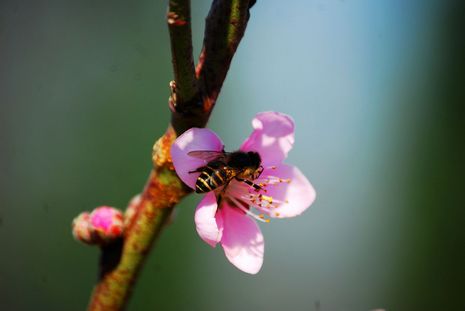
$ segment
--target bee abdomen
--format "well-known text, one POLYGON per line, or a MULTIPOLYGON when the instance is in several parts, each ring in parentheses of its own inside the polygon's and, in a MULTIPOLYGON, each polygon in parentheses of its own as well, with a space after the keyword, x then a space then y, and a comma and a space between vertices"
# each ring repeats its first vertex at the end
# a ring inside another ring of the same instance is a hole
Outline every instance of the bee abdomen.
POLYGON ((225 184, 227 180, 227 175, 225 171, 217 169, 213 169, 208 166, 204 171, 203 170, 197 179, 196 184, 196 193, 203 193, 212 191, 217 188, 225 184))

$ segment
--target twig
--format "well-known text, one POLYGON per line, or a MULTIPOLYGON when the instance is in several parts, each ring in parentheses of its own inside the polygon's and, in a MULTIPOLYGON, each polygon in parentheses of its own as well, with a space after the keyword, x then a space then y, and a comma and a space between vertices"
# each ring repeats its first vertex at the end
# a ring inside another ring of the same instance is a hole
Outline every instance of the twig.
POLYGON ((176 105, 181 106, 193 100, 198 95, 197 82, 195 72, 192 50, 191 20, 190 13, 190 0, 170 0, 167 15, 167 21, 170 37, 172 56, 172 60, 177 91, 177 100, 176 105))
POLYGON ((221 0, 214 0, 207 20, 203 50, 197 68, 197 80, 194 71, 192 52, 190 17, 190 5, 188 0, 170 0, 167 17, 170 33, 175 81, 174 87, 175 95, 171 99, 172 121, 165 134, 155 143, 153 151, 153 168, 139 202, 135 208, 135 212, 126 228, 123 243, 115 246, 102 249, 101 277, 94 289, 88 310, 122 310, 126 305, 134 283, 153 242, 157 238, 176 204, 191 191, 180 180, 175 173, 170 156, 170 147, 176 137, 191 127, 205 127, 224 81, 232 58, 243 35, 249 16, 248 10, 255 1, 221 0))
POLYGON ((206 25, 202 52, 196 70, 200 85, 205 110, 211 111, 220 92, 230 66, 232 59, 243 36, 246 28, 249 17, 249 9, 255 4, 255 0, 248 1, 242 0, 215 0, 206 19, 206 25))

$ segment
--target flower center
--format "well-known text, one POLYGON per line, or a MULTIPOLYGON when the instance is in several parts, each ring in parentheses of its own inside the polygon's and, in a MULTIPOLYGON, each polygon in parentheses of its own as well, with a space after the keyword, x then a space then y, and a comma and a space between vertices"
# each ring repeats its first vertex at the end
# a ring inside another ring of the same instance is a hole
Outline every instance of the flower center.
MULTIPOLYGON (((285 179, 270 175, 261 174, 259 178, 252 182, 260 187, 253 187, 246 183, 233 180, 225 190, 223 197, 251 217, 259 221, 266 222, 270 222, 270 219, 265 218, 265 214, 270 216, 279 217, 280 213, 276 210, 283 204, 287 204, 289 202, 279 200, 267 194, 270 187, 276 187, 283 183, 290 183, 292 179, 285 179), (260 212, 259 214, 253 213, 252 208, 260 212)), ((271 169, 275 169, 275 167, 268 167, 271 169)))

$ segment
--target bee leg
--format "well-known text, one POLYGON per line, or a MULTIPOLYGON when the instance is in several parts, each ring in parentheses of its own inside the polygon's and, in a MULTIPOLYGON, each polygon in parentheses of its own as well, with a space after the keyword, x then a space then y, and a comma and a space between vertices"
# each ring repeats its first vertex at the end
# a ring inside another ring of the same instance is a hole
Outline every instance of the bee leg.
POLYGON ((261 190, 265 190, 262 187, 247 179, 238 178, 236 177, 237 180, 241 182, 243 182, 252 187, 253 187, 256 192, 260 191, 261 190))
POLYGON ((258 179, 261 175, 264 169, 264 168, 261 164, 260 166, 257 170, 255 174, 254 179, 258 179))
POLYGON ((223 197, 222 193, 218 195, 217 198, 217 204, 219 208, 221 206, 221 204, 223 197))
POLYGON ((224 184, 219 196, 222 197, 222 195, 224 195, 228 186, 232 179, 229 180, 224 184))

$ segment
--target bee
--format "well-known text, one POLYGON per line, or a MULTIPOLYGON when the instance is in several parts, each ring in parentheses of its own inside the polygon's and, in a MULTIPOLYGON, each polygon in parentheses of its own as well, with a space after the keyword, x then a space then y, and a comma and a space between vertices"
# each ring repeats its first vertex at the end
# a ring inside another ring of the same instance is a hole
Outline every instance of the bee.
POLYGON ((208 164, 188 173, 194 173, 201 172, 196 182, 195 189, 195 193, 204 193, 212 191, 222 186, 224 191, 230 182, 234 179, 238 181, 243 182, 252 187, 257 191, 263 189, 252 181, 256 179, 261 175, 263 168, 260 155, 256 152, 251 151, 247 152, 241 151, 230 152, 220 151, 208 151, 201 150, 188 152, 188 155, 194 157, 207 161, 208 164))

